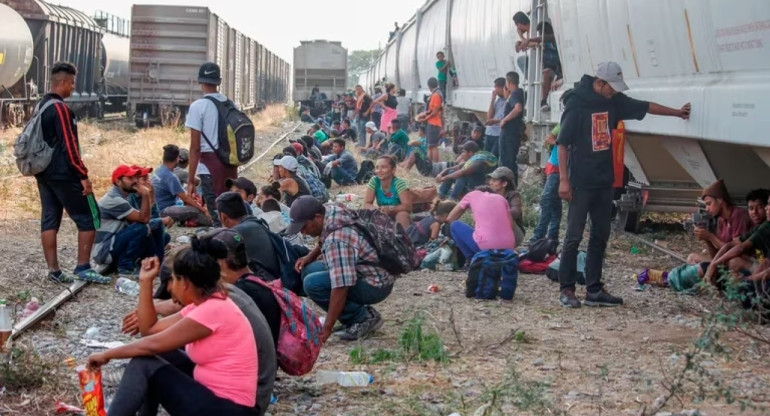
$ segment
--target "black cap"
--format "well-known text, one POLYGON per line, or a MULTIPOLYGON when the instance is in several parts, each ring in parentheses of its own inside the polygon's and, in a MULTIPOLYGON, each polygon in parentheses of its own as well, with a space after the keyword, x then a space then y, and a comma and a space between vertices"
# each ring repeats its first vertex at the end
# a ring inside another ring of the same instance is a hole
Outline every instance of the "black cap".
POLYGON ((291 221, 285 232, 286 235, 293 235, 299 233, 302 229, 307 221, 311 220, 318 214, 322 213, 324 210, 323 206, 319 200, 314 197, 309 195, 305 195, 298 198, 292 203, 289 214, 291 221))
POLYGON ((225 180, 225 186, 228 190, 234 186, 246 192, 246 195, 257 195, 257 188, 255 184, 250 180, 244 177, 239 177, 234 180, 230 178, 225 180))
POLYGON ((220 69, 218 65, 212 62, 206 62, 200 67, 198 77, 198 82, 207 84, 216 85, 220 85, 221 81, 221 73, 220 69))
POLYGON ((482 126, 478 124, 477 124, 473 126, 473 131, 477 131, 484 132, 485 130, 484 126, 482 126))
POLYGON ((224 243, 229 253, 235 253, 239 250, 244 250, 245 244, 240 234, 233 229, 223 228, 216 228, 205 235, 203 238, 209 237, 220 241, 224 243))

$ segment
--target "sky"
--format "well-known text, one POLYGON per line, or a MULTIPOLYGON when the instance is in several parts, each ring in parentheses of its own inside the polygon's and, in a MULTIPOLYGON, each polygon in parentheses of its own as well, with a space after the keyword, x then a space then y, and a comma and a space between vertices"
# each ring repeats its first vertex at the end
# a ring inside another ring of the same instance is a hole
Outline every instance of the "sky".
MULTIPOLYGON (((136 4, 156 4, 202 6, 207 7, 235 28, 265 46, 288 62, 292 63, 293 49, 302 40, 322 39, 340 42, 349 51, 361 49, 368 50, 384 46, 395 21, 401 25, 412 17, 418 8, 425 4, 425 0, 389 0, 385 2, 373 2, 366 0, 254 0, 250 2, 231 0, 210 1, 194 0, 144 0, 136 4)), ((133 2, 100 0, 46 0, 51 3, 64 5, 92 15, 94 11, 99 10, 129 19, 133 2)))

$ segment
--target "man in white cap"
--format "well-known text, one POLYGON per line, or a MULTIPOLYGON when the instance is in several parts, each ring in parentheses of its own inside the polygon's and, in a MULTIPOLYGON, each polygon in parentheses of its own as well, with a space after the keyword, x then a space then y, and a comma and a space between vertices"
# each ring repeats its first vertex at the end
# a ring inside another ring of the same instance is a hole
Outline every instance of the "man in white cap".
POLYGON ((590 216, 592 222, 585 269, 586 283, 586 297, 583 304, 587 306, 617 306, 623 304, 623 299, 611 295, 605 291, 601 282, 602 264, 605 250, 610 233, 614 176, 611 132, 620 120, 632 119, 641 120, 648 114, 678 117, 687 120, 690 114, 690 103, 685 104, 680 110, 650 102, 633 99, 620 92, 629 89, 623 79, 621 67, 616 62, 603 62, 598 65, 595 76, 584 75, 575 88, 564 93, 566 105, 561 120, 561 130, 557 139, 560 176, 559 197, 570 202, 567 228, 560 265, 560 302, 563 307, 578 308, 582 303, 575 297, 575 288, 578 247, 582 239, 587 216, 590 216))
POLYGON ((386 139, 386 135, 376 127, 378 126, 372 121, 370 121, 365 124, 365 132, 369 135, 370 139, 369 144, 365 145, 365 149, 370 149, 375 148, 376 144, 385 139, 386 139))

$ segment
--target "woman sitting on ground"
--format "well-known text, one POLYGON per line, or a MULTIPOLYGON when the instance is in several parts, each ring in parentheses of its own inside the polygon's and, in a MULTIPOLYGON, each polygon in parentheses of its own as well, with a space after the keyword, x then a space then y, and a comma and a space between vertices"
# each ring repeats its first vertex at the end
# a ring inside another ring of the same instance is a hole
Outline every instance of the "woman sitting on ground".
POLYGON ((227 258, 227 247, 219 240, 202 241, 193 236, 191 245, 182 249, 174 257, 172 275, 168 287, 174 300, 185 306, 180 312, 158 320, 153 300, 153 281, 159 275, 160 263, 156 257, 143 260, 139 278, 139 302, 137 311, 139 330, 143 337, 129 344, 91 355, 88 360, 91 368, 96 369, 114 359, 130 358, 110 408, 110 416, 134 415, 141 409, 143 414, 156 414, 159 404, 171 415, 252 415, 256 400, 258 361, 256 342, 248 320, 232 300, 227 297, 220 286, 220 268, 218 260, 227 258), (186 354, 178 349, 185 347, 186 354))
POLYGON ((467 261, 470 261, 475 254, 483 250, 502 249, 509 249, 513 250, 516 246, 516 241, 513 230, 514 221, 510 212, 508 201, 502 196, 487 186, 481 186, 465 195, 448 216, 447 221, 450 225, 450 232, 456 245, 467 261), (458 220, 469 207, 472 212, 476 229, 472 228, 467 224, 458 220))
POLYGON ((412 195, 405 180, 395 176, 396 164, 396 160, 391 156, 386 155, 378 158, 375 164, 375 174, 368 183, 365 199, 364 209, 375 209, 375 201, 377 206, 383 212, 391 216, 406 229, 411 223, 412 201, 412 195))
POLYGON ((422 246, 438 238, 441 230, 446 223, 448 216, 457 204, 453 201, 446 200, 444 201, 437 200, 430 211, 430 215, 417 222, 411 224, 406 230, 408 236, 415 247, 422 246))
POLYGON ((510 168, 504 167, 498 167, 491 173, 487 175, 487 183, 492 190, 501 195, 508 201, 510 212, 514 221, 514 230, 515 240, 519 246, 524 240, 525 232, 523 226, 523 207, 522 198, 519 192, 515 188, 514 175, 510 168))

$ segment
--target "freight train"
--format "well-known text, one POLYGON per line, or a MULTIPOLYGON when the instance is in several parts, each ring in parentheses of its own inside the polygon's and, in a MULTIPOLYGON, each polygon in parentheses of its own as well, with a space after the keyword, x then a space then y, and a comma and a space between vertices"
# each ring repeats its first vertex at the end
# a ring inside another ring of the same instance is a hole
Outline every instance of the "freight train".
POLYGON ((206 7, 153 5, 134 5, 132 9, 129 66, 128 103, 128 116, 140 126, 176 123, 184 118, 191 103, 202 95, 197 81, 198 69, 203 62, 210 61, 219 65, 222 75, 221 91, 244 111, 255 111, 270 103, 286 103, 289 98, 291 68, 289 64, 261 44, 238 31, 206 7))
POLYGON ((339 41, 315 40, 313 41, 301 41, 299 46, 294 48, 294 72, 293 101, 303 107, 310 108, 313 117, 328 112, 331 108, 331 104, 337 95, 344 95, 347 90, 348 64, 348 52, 339 41), (317 95, 313 97, 313 89, 318 91, 317 95))
POLYGON ((678 108, 689 101, 693 107, 689 122, 668 117, 647 116, 643 121, 627 121, 624 157, 627 180, 626 194, 616 202, 620 212, 618 226, 634 231, 642 211, 693 212, 701 190, 721 177, 735 200, 741 202, 748 191, 765 186, 770 175, 770 143, 765 135, 770 129, 770 119, 766 116, 770 103, 770 2, 763 0, 643 1, 625 0, 428 0, 384 49, 372 67, 358 78, 360 83, 371 90, 374 84, 386 80, 406 89, 413 102, 422 102, 427 90, 427 79, 436 76, 436 51, 444 51, 457 71, 458 87, 448 86, 447 103, 452 116, 471 121, 486 120, 493 80, 512 70, 518 71, 527 95, 526 114, 529 138, 537 145, 531 146, 530 162, 545 154, 540 143, 548 129, 559 121, 563 109, 558 98, 585 74, 593 74, 595 65, 604 60, 620 62, 631 96, 678 108), (530 36, 535 37, 538 23, 550 22, 555 34, 563 72, 562 85, 547 95, 551 111, 543 112, 540 105, 542 76, 541 48, 517 53, 514 46, 519 37, 511 17, 519 10, 529 14, 531 22, 530 36))

